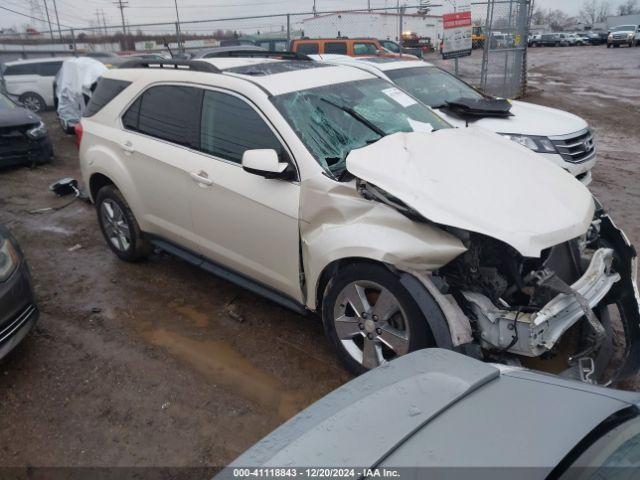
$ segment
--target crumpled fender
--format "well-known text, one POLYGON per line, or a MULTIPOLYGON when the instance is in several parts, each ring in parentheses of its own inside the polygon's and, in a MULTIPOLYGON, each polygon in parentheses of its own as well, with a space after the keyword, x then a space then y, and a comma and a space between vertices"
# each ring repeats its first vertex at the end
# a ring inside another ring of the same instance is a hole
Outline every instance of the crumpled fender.
POLYGON ((391 207, 375 201, 366 200, 359 195, 352 183, 338 183, 320 175, 305 181, 301 184, 301 250, 306 283, 306 303, 308 308, 316 310, 316 294, 321 274, 328 265, 338 260, 349 258, 369 259, 389 264, 400 270, 409 271, 427 271, 436 270, 467 250, 460 240, 433 225, 412 221, 391 207))

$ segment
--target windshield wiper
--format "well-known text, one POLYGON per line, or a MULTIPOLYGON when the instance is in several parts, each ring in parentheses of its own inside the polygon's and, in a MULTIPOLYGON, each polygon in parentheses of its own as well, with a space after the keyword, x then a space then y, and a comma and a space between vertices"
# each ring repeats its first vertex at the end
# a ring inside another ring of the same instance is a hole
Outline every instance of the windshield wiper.
POLYGON ((364 117, 353 109, 346 106, 342 106, 324 98, 321 98, 322 101, 329 104, 336 108, 343 111, 348 114, 353 118, 361 123, 377 134, 383 137, 387 135, 386 132, 364 117))

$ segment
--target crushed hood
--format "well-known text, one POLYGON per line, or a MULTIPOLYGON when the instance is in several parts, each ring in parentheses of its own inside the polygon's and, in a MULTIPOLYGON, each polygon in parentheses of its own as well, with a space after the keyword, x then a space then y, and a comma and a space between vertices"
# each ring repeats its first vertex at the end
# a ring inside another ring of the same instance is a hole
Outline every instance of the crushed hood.
POLYGON ((587 188, 565 171, 522 146, 479 128, 472 127, 461 129, 444 129, 429 133, 396 133, 365 147, 352 151, 346 159, 347 170, 360 179, 371 183, 396 197, 432 222, 479 233, 505 242, 527 257, 539 257, 543 249, 580 236, 586 231, 592 219, 594 208, 593 199, 587 188))
MULTIPOLYGON (((513 101, 509 116, 503 117, 487 116, 483 118, 468 118, 475 125, 497 133, 505 133, 544 136, 558 136, 575 133, 587 128, 588 124, 581 118, 565 111, 524 102, 513 101)), ((437 112, 450 123, 455 126, 464 127, 466 123, 466 117, 446 109, 442 109, 437 112)))

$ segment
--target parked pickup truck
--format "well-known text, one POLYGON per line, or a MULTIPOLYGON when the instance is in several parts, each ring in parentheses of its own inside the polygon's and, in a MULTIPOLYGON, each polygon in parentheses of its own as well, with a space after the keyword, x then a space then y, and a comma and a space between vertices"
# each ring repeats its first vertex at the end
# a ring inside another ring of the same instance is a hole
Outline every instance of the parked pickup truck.
POLYGON ((622 25, 614 27, 611 29, 607 38, 607 48, 618 47, 621 45, 626 45, 631 47, 640 45, 640 26, 636 25, 622 25))

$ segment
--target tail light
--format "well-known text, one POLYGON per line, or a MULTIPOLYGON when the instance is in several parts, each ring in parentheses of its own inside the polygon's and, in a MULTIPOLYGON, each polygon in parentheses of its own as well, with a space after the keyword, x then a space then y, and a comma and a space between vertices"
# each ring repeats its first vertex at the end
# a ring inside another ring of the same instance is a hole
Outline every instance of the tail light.
POLYGON ((79 122, 74 127, 76 139, 76 145, 79 150, 80 146, 82 140, 83 132, 83 128, 81 123, 79 122))

